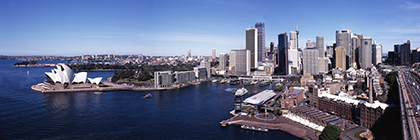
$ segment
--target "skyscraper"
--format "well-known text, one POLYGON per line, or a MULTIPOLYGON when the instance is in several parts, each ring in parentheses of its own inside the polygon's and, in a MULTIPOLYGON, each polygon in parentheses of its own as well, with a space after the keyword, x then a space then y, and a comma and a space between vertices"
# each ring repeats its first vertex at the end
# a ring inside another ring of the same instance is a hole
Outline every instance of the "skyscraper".
POLYGON ((398 44, 394 45, 394 49, 396 62, 397 65, 401 65, 406 63, 410 63, 411 62, 410 55, 411 57, 410 42, 408 39, 407 43, 402 44, 398 44))
POLYGON ((232 49, 229 53, 230 58, 229 61, 229 68, 230 70, 234 69, 234 67, 236 63, 236 58, 235 60, 236 56, 235 53, 237 52, 233 50, 232 49))
POLYGON ((333 52, 334 50, 332 45, 327 45, 326 48, 326 56, 330 58, 332 58, 334 53, 333 52))
POLYGON ((216 49, 214 48, 212 48, 212 57, 213 59, 216 58, 216 49))
POLYGON ((364 69, 366 69, 372 67, 372 38, 370 37, 365 37, 362 39, 361 46, 361 63, 360 67, 364 69))
POLYGON ((343 30, 337 30, 336 33, 336 46, 341 46, 345 48, 346 52, 346 67, 349 67, 351 64, 351 52, 352 48, 351 43, 351 30, 347 30, 345 29, 343 30))
POLYGON ((278 48, 278 63, 277 74, 280 75, 286 75, 288 70, 287 68, 288 60, 287 61, 288 57, 287 51, 288 45, 288 37, 286 32, 282 33, 281 32, 278 36, 278 43, 279 41, 278 48))
POLYGON ((249 75, 251 67, 250 68, 251 60, 251 54, 249 50, 245 49, 240 49, 236 50, 231 50, 230 53, 230 63, 234 63, 234 71, 235 75, 249 75))
POLYGON ((306 48, 316 48, 316 43, 312 41, 309 39, 306 43, 306 48))
POLYGON ((289 45, 288 43, 289 47, 288 49, 297 49, 297 40, 298 42, 297 37, 297 33, 294 31, 290 31, 289 34, 290 38, 289 39, 289 45))
POLYGON ((353 44, 357 45, 355 47, 355 53, 357 54, 353 55, 357 58, 354 59, 358 66, 360 67, 361 63, 361 42, 363 38, 363 34, 361 33, 355 33, 354 36, 357 37, 358 41, 355 43, 353 44))
POLYGON ((226 53, 220 53, 219 56, 219 70, 224 71, 226 70, 227 54, 226 53))
POLYGON ((294 31, 290 31, 289 34, 290 35, 289 42, 289 46, 287 50, 288 60, 287 66, 288 71, 287 74, 297 74, 299 70, 300 71, 299 67, 299 63, 300 57, 299 53, 297 49, 297 33, 294 31))
POLYGON ((341 68, 344 71, 346 71, 346 48, 345 48, 341 46, 335 48, 336 58, 335 57, 336 66, 337 68, 341 68))
POLYGON ((211 66, 210 62, 209 62, 205 60, 204 60, 200 62, 200 67, 202 68, 206 68, 207 74, 207 79, 211 77, 211 66))
POLYGON ((351 39, 351 46, 353 46, 351 52, 352 50, 351 55, 352 53, 351 60, 352 58, 351 63, 358 63, 358 52, 357 52, 359 48, 358 45, 359 44, 360 44, 359 40, 357 36, 352 36, 351 39))
POLYGON ((189 50, 188 53, 188 58, 191 58, 191 50, 189 50))
POLYGON ((319 52, 319 57, 323 57, 325 56, 324 47, 324 37, 322 36, 317 36, 316 39, 316 47, 319 52))
POLYGON ((258 51, 257 51, 258 53, 257 58, 258 56, 257 60, 258 59, 257 61, 260 63, 264 60, 265 60, 266 53, 265 40, 265 24, 262 22, 257 22, 255 25, 256 30, 257 28, 258 36, 257 34, 258 42, 258 51))
POLYGON ((273 55, 275 54, 274 51, 274 42, 271 42, 270 45, 270 51, 266 54, 268 54, 269 60, 273 60, 273 55))
POLYGON ((318 74, 319 70, 319 65, 318 67, 319 62, 318 57, 319 53, 317 49, 315 48, 308 48, 308 47, 303 50, 303 73, 309 73, 313 75, 314 75, 318 74))
POLYGON ((249 28, 251 29, 246 29, 246 49, 250 51, 251 55, 251 67, 254 68, 258 66, 258 50, 257 29, 255 28, 249 28))
POLYGON ((380 63, 382 63, 382 47, 381 45, 376 43, 376 41, 374 41, 374 44, 372 46, 372 56, 373 54, 372 61, 374 65, 376 65, 380 63))
POLYGON ((328 63, 329 59, 326 57, 319 57, 318 61, 319 59, 318 67, 319 65, 319 72, 322 73, 327 73, 329 69, 328 68, 328 63))

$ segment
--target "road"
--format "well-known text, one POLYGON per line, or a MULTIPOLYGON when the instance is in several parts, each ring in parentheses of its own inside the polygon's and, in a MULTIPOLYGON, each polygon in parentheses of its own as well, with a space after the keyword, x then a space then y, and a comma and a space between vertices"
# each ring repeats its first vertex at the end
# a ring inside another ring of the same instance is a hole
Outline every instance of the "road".
POLYGON ((401 70, 398 74, 398 79, 400 90, 401 113, 402 121, 402 127, 403 135, 404 139, 420 139, 420 134, 418 124, 419 117, 415 115, 418 110, 416 109, 416 105, 420 105, 419 89, 417 88, 418 82, 414 79, 413 75, 410 74, 408 70, 401 70))
POLYGON ((367 130, 367 128, 362 127, 358 126, 353 128, 352 128, 348 130, 344 131, 343 132, 340 136, 341 139, 344 140, 359 140, 358 138, 354 137, 354 134, 363 130, 367 130))

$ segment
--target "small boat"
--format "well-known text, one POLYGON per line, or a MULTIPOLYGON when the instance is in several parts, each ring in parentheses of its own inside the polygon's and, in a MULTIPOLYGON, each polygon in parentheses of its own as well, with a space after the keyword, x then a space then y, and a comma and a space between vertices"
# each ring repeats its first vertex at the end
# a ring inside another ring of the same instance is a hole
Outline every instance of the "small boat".
POLYGON ((149 93, 147 94, 142 98, 149 98, 153 96, 149 93))
POLYGON ((104 92, 94 92, 94 94, 102 94, 104 92))

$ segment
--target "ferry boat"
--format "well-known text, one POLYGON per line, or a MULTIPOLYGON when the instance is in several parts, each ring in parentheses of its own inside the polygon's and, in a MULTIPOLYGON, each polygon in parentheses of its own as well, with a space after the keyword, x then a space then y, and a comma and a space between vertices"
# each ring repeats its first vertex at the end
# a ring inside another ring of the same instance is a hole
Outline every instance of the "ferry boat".
POLYGON ((264 132, 268 132, 268 129, 263 127, 259 127, 246 125, 242 125, 241 128, 244 129, 252 130, 264 132))
POLYGON ((238 89, 235 93, 235 96, 241 96, 246 94, 247 92, 248 94, 248 90, 244 88, 240 88, 242 89, 238 89))

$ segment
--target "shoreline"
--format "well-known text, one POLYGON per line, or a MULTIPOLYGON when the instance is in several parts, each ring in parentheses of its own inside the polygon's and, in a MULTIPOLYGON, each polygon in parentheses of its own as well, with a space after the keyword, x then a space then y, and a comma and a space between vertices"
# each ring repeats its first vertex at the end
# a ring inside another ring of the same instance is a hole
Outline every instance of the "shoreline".
MULTIPOLYGON (((31 88, 32 90, 43 93, 60 93, 67 92, 65 93, 74 92, 88 92, 109 91, 158 91, 167 90, 178 89, 190 86, 196 84, 188 84, 184 86, 175 86, 159 88, 145 88, 137 87, 129 85, 123 85, 112 83, 108 81, 107 82, 103 82, 103 84, 99 85, 89 83, 77 84, 73 84, 69 85, 66 87, 62 84, 38 83, 40 84, 32 85, 31 88)), ((204 82, 208 82, 208 80, 204 80, 198 82, 204 82)))

